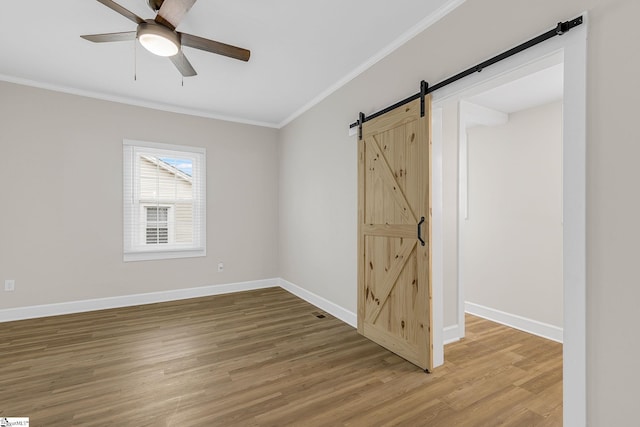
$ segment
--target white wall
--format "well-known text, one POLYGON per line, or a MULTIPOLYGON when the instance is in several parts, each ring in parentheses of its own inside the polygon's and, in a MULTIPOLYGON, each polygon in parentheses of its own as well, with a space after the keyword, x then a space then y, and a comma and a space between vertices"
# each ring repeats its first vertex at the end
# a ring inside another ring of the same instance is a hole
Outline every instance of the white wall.
MULTIPOLYGON (((640 228, 637 222, 640 200, 635 194, 640 171, 636 164, 640 154, 636 100, 640 92, 640 59, 636 43, 640 38, 640 28, 635 22, 640 13, 640 3, 636 0, 543 0, 535 2, 524 0, 467 0, 463 5, 346 85, 283 129, 280 137, 281 183, 280 212, 280 273, 282 277, 352 311, 356 311, 356 139, 346 135, 346 126, 357 118, 357 112, 372 113, 418 91, 422 78, 433 84, 555 26, 556 22, 574 18, 586 10, 589 14, 587 116, 587 370, 588 420, 590 426, 634 425, 637 421, 635 403, 640 372, 634 368, 640 356, 640 342, 631 338, 636 335, 636 307, 640 297, 636 268, 640 228)), ((447 267, 445 262, 445 309, 448 296, 455 295, 456 277, 454 270, 447 267)), ((443 169, 445 190, 455 178, 443 169)), ((449 241, 445 238, 445 257, 456 244, 449 241)), ((447 199, 450 195, 444 194, 445 222, 447 217, 447 199)), ((445 156, 453 154, 454 148, 444 147, 445 156)), ((456 230, 445 223, 445 233, 456 230)))
POLYGON ((562 157, 562 102, 556 102, 510 114, 508 123, 497 126, 477 126, 467 129, 468 157, 468 216, 460 222, 460 274, 467 302, 562 328, 563 322, 562 218, 562 157))
POLYGON ((0 279, 16 279, 16 291, 0 293, 0 309, 172 290, 277 277, 277 130, 158 111, 0 82, 0 279), (139 140, 204 147, 207 151, 207 257, 160 261, 123 262, 122 142, 124 138, 139 140), (224 272, 218 273, 216 267, 218 260, 225 262, 224 272))

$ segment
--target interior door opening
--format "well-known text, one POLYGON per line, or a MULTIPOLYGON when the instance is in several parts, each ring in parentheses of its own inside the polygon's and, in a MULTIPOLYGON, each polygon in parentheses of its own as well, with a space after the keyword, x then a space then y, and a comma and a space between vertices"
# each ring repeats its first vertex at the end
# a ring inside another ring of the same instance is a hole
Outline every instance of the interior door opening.
POLYGON ((501 78, 496 86, 459 100, 459 179, 458 254, 459 310, 562 343, 563 320, 562 217, 562 129, 563 67, 562 54, 558 54, 532 65, 530 74, 516 74, 513 79, 501 78))
POLYGON ((464 203, 462 194, 458 194, 458 182, 467 178, 459 176, 459 148, 457 140, 458 129, 458 102, 518 77, 521 77, 562 62, 563 72, 562 139, 562 299, 563 358, 572 362, 563 366, 563 418, 565 426, 580 426, 586 424, 586 300, 585 223, 586 155, 586 46, 587 24, 572 34, 567 34, 541 44, 442 90, 434 92, 433 109, 434 218, 433 222, 434 254, 440 246, 441 259, 434 258, 433 281, 434 309, 434 323, 443 326, 434 333, 434 359, 443 358, 442 344, 454 341, 464 336, 464 293, 463 282, 459 282, 458 257, 458 209, 462 210, 464 203), (454 128, 455 138, 453 144, 446 142, 447 129, 454 128), (438 297, 442 301, 440 305, 442 311, 438 312, 438 297), (539 67, 546 60, 547 66, 539 67))

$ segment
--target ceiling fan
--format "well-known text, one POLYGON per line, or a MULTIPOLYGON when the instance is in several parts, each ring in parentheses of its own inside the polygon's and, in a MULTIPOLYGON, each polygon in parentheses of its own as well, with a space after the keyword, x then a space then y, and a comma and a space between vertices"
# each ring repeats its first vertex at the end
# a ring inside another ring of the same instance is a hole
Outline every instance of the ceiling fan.
POLYGON ((155 19, 143 19, 112 0, 96 0, 137 24, 137 31, 100 34, 82 35, 82 38, 96 43, 126 41, 138 39, 143 46, 152 53, 161 56, 168 57, 184 77, 195 76, 196 72, 182 51, 182 47, 186 46, 206 51, 244 61, 249 61, 250 51, 245 49, 223 43, 176 31, 177 27, 184 16, 197 0, 147 0, 148 5, 157 13, 155 19))

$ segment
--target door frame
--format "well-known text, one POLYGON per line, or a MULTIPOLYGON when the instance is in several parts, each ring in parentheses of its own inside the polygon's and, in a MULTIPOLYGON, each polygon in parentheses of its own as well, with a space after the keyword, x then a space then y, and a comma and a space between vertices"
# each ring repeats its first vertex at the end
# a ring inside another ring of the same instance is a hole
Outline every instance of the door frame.
MULTIPOLYGON (((437 153, 442 153, 442 134, 434 131, 442 128, 442 116, 436 113, 447 102, 468 97, 470 91, 490 81, 515 72, 544 59, 562 52, 564 65, 563 125, 563 255, 563 305, 564 315, 563 360, 572 362, 563 364, 563 422, 566 427, 583 427, 586 423, 586 166, 586 88, 588 15, 583 12, 584 24, 559 37, 555 37, 475 74, 439 90, 433 93, 433 150, 437 153)), ((443 302, 437 303, 444 295, 444 266, 441 258, 433 263, 434 329, 434 362, 443 360, 443 348, 445 337, 451 338, 451 327, 444 328, 443 302)), ((460 244, 458 239, 457 243, 458 252, 456 263, 458 267, 457 284, 458 303, 456 316, 459 323, 454 326, 460 339, 464 336, 464 287, 459 275, 460 244)), ((443 204, 434 199, 434 219, 433 247, 442 249, 444 240, 443 222, 435 219, 443 216, 443 204)), ((442 195, 444 190, 442 174, 433 173, 433 193, 442 195)), ((458 229, 455 238, 459 239, 458 229)), ((458 175, 461 170, 459 162, 458 175)), ((434 164, 437 158, 434 154, 434 164)))

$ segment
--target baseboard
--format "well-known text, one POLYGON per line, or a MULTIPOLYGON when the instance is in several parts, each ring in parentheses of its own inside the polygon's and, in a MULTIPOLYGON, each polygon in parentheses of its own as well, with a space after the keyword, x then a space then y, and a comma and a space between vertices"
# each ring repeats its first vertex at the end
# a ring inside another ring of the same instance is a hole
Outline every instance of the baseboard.
POLYGON ((131 306, 178 300, 223 294, 274 287, 278 287, 278 278, 269 279, 199 287, 140 294, 86 300, 6 309, 0 310, 0 322, 4 322, 51 316, 131 306))
POLYGON ((357 318, 356 314, 324 298, 283 279, 279 279, 279 286, 284 289, 300 298, 321 309, 355 328, 357 327, 357 318))
POLYGON ((448 326, 443 329, 443 344, 446 345, 455 342, 459 341, 462 337, 462 333, 461 333, 459 325, 454 325, 448 326))
POLYGON ((487 307, 475 303, 465 302, 465 311, 470 314, 480 317, 526 332, 551 340, 561 343, 563 342, 563 328, 541 322, 487 307))
POLYGON ((0 323, 5 322, 36 318, 84 312, 171 301, 231 293, 274 287, 280 287, 350 325, 357 328, 357 321, 356 314, 345 309, 338 305, 283 279, 274 278, 269 279, 218 285, 212 285, 200 287, 130 295, 85 300, 7 309, 0 310, 0 323))

